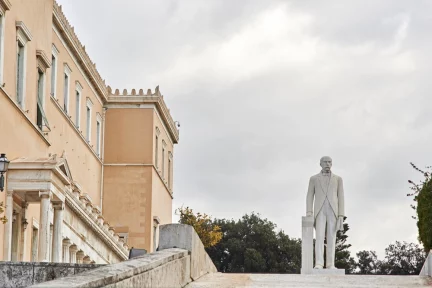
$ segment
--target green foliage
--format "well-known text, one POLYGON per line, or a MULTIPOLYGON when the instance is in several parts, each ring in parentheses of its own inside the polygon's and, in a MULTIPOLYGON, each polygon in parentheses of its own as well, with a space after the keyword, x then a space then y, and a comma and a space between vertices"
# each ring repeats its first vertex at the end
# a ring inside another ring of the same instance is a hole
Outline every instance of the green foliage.
POLYGON ((213 224, 210 216, 206 214, 197 213, 195 214, 192 209, 188 207, 185 208, 181 207, 175 211, 180 214, 179 224, 184 224, 192 226, 195 230, 203 243, 204 247, 210 247, 216 245, 220 241, 222 237, 222 233, 219 226, 213 224))
POLYGON ((411 243, 395 241, 397 242, 394 244, 390 244, 385 250, 385 262, 384 260, 380 269, 382 274, 395 275, 417 275, 419 274, 424 263, 426 258, 426 253, 417 244, 411 243))
POLYGON ((301 242, 299 239, 291 238, 282 231, 275 233, 276 225, 267 219, 262 219, 259 214, 252 213, 251 215, 246 214, 238 221, 222 219, 215 219, 214 224, 220 227, 223 234, 222 239, 217 245, 206 249, 209 255, 220 272, 233 273, 299 273, 301 265, 301 242))
MULTIPOLYGON (((432 191, 431 172, 429 171, 424 171, 415 166, 413 163, 411 163, 412 167, 423 175, 424 179, 418 184, 417 184, 410 180, 408 181, 411 185, 412 193, 407 194, 407 196, 413 196, 413 200, 417 203, 417 206, 411 204, 411 206, 417 213, 417 217, 412 217, 417 220, 417 224, 419 236, 419 241, 423 244, 424 248, 427 252, 432 249, 432 191)), ((430 166, 426 168, 430 170, 430 166)))
POLYGON ((376 251, 361 251, 356 254, 358 259, 357 264, 357 268, 359 268, 358 274, 369 274, 392 275, 418 275, 420 272, 426 258, 426 253, 417 244, 397 241, 393 244, 390 244, 385 250, 385 259, 382 261, 377 259, 376 251))
POLYGON ((355 270, 356 266, 354 259, 351 255, 349 249, 353 245, 347 244, 347 240, 348 236, 347 233, 349 229, 349 225, 345 222, 343 225, 343 231, 338 231, 337 234, 335 252, 335 266, 340 269, 345 269, 347 274, 351 274, 355 270))
POLYGON ((359 251, 356 255, 358 259, 358 261, 356 264, 359 269, 358 275, 359 274, 378 274, 379 270, 381 266, 381 262, 377 259, 377 256, 375 251, 370 251, 362 250, 364 251, 359 251))

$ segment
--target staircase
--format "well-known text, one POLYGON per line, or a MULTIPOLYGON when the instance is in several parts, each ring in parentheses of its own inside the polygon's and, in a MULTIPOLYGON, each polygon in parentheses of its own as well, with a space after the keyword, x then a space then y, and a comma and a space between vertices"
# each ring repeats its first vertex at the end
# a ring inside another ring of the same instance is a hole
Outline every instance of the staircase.
POLYGON ((232 274, 212 273, 204 276, 186 286, 188 288, 217 288, 240 287, 299 287, 303 288, 314 287, 344 288, 357 287, 378 287, 382 288, 388 287, 397 288, 395 287, 407 288, 414 287, 419 288, 432 286, 432 281, 430 277, 422 276, 390 276, 358 275, 329 276, 313 275, 283 274, 232 274))

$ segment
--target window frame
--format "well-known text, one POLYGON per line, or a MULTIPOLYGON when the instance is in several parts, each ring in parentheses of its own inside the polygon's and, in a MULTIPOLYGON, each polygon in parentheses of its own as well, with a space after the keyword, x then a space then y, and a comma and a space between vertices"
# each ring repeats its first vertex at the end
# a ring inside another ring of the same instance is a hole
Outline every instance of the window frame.
POLYGON ((45 87, 45 82, 46 74, 42 69, 38 67, 37 70, 38 79, 37 80, 37 100, 38 104, 42 107, 37 106, 36 118, 36 125, 41 131, 43 130, 44 122, 44 113, 45 99, 44 95, 45 87), (40 126, 38 122, 39 119, 38 114, 41 113, 40 118, 41 116, 41 121, 40 126), (40 112, 38 110, 42 110, 40 112), (38 78, 41 77, 42 79, 38 78))
POLYGON ((172 178, 173 162, 173 155, 171 151, 168 151, 168 188, 171 189, 172 189, 172 178))
POLYGON ((33 39, 30 32, 26 26, 22 21, 16 21, 16 36, 17 44, 16 48, 17 58, 15 63, 17 64, 16 69, 16 100, 19 106, 24 110, 26 105, 25 106, 26 94, 26 80, 27 72, 26 74, 27 64, 27 43, 33 39), (18 53, 21 47, 22 49, 22 58, 19 64, 18 53), (20 64, 22 66, 20 70, 19 68, 20 64))
POLYGON ((91 143, 91 127, 92 111, 93 103, 90 98, 87 97, 86 106, 86 141, 89 143, 91 143))
POLYGON ((101 156, 101 145, 102 127, 102 118, 100 114, 98 113, 96 113, 96 153, 100 158, 101 156))
POLYGON ((66 114, 69 115, 70 109, 69 110, 70 98, 70 89, 71 75, 72 71, 67 63, 64 63, 63 84, 63 109, 66 114), (66 81, 66 76, 67 78, 67 84, 66 81))
POLYGON ((0 10, 0 86, 2 86, 2 88, 4 84, 3 80, 4 74, 4 40, 6 17, 6 13, 3 12, 5 11, 0 10))
POLYGON ((155 154, 155 167, 158 168, 158 159, 159 161, 158 157, 159 143, 159 139, 160 131, 158 127, 156 127, 155 136, 155 152, 154 150, 155 154))
POLYGON ((82 92, 83 88, 81 84, 77 81, 76 80, 75 87, 76 85, 75 90, 75 125, 78 130, 79 130, 81 126, 80 124, 81 116, 81 104, 82 92))
POLYGON ((163 139, 162 142, 162 168, 161 166, 162 172, 162 179, 166 180, 165 179, 165 155, 166 147, 166 143, 163 139))
POLYGON ((52 48, 52 55, 51 78, 51 88, 50 86, 51 91, 50 92, 51 96, 55 98, 56 96, 57 82, 57 78, 58 60, 58 56, 59 52, 55 45, 53 43, 52 48))

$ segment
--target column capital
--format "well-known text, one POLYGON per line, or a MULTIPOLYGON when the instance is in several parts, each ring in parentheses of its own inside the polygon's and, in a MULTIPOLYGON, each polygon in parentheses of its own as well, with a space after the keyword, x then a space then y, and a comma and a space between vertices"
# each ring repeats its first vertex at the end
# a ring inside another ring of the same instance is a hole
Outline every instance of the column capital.
POLYGON ((6 192, 6 196, 10 196, 9 197, 13 196, 13 192, 15 191, 12 190, 7 190, 6 192))
POLYGON ((65 208, 64 202, 58 201, 54 201, 56 202, 52 202, 53 209, 56 210, 64 210, 65 208))
POLYGON ((69 249, 71 252, 77 252, 78 251, 78 247, 74 244, 70 246, 69 249))
POLYGON ((47 198, 52 199, 52 192, 50 191, 39 191, 39 197, 42 198, 47 198))
POLYGON ((62 241, 62 245, 65 247, 70 247, 72 243, 70 240, 71 239, 65 239, 62 241))

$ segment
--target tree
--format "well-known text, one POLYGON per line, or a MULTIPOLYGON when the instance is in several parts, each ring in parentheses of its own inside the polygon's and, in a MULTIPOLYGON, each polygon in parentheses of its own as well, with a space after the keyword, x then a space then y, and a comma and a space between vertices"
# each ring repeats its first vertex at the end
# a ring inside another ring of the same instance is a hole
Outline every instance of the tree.
POLYGON ((188 207, 184 208, 182 207, 175 211, 180 214, 179 224, 185 224, 190 225, 193 227, 203 243, 204 247, 210 247, 216 245, 220 241, 222 237, 222 233, 220 227, 217 225, 213 224, 210 215, 198 213, 194 214, 193 210, 188 207))
MULTIPOLYGON (((335 266, 340 269, 345 269, 348 275, 349 274, 353 273, 356 267, 355 259, 351 256, 349 249, 352 245, 347 243, 347 239, 348 237, 347 233, 349 230, 349 226, 346 222, 343 225, 343 231, 337 231, 336 239, 335 256, 335 266)), ((347 218, 345 216, 344 220, 347 218)))
POLYGON ((381 265, 380 274, 401 275, 419 275, 426 258, 426 253, 420 248, 418 244, 403 242, 396 241, 396 244, 390 244, 385 250, 385 259, 381 265))
POLYGON ((358 259, 358 261, 356 264, 360 271, 359 270, 358 274, 377 274, 381 266, 381 262, 377 259, 377 256, 375 251, 370 251, 362 250, 364 251, 359 251, 356 255, 358 259))
POLYGON ((413 196, 413 201, 418 205, 410 205, 417 213, 417 217, 412 217, 417 220, 417 224, 419 236, 419 241, 423 244, 424 248, 428 253, 432 246, 432 185, 430 167, 426 167, 429 171, 422 170, 417 167, 412 163, 410 163, 413 168, 424 176, 424 180, 417 184, 410 180, 408 181, 411 185, 410 189, 414 192, 407 194, 407 196, 413 196))
POLYGON ((207 248, 207 252, 220 272, 233 273, 299 273, 301 264, 301 243, 299 239, 292 239, 282 231, 275 232, 276 226, 274 223, 266 219, 261 218, 259 214, 251 213, 250 215, 246 214, 238 221, 222 219, 215 219, 214 224, 220 227, 223 234, 222 239, 217 245, 207 248))

